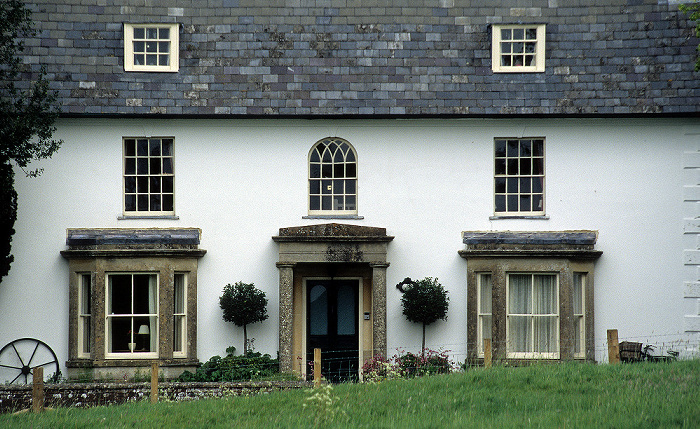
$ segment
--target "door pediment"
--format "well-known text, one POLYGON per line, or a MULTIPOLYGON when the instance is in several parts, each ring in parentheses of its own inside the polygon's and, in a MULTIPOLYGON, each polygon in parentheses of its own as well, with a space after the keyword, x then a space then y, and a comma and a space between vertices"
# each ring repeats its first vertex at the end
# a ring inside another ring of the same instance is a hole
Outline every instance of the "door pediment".
POLYGON ((272 237, 275 242, 279 243, 279 263, 302 263, 336 262, 347 263, 386 263, 387 243, 393 240, 394 236, 387 236, 385 228, 331 223, 325 224, 280 228, 279 235, 272 237))

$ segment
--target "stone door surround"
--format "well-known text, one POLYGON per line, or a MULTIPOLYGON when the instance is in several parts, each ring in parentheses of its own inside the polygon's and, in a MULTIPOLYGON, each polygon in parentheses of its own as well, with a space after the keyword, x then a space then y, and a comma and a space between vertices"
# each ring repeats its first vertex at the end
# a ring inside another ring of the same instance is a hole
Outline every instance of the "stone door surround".
POLYGON ((293 300, 295 269, 301 265, 320 264, 327 266, 338 265, 360 265, 371 269, 372 295, 371 313, 372 325, 372 348, 375 354, 386 355, 386 270, 389 264, 386 260, 387 246, 395 237, 386 235, 386 228, 331 223, 314 225, 280 228, 278 235, 271 238, 279 245, 279 261, 277 265, 279 272, 279 339, 280 371, 291 372, 293 368, 294 304, 293 300))

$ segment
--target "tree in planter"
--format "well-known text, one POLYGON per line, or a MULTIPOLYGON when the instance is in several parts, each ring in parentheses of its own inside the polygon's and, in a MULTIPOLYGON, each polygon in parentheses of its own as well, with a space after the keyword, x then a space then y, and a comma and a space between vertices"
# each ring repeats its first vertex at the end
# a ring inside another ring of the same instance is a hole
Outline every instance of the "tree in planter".
POLYGON ((449 298, 446 291, 436 278, 427 277, 421 280, 413 281, 409 278, 407 278, 397 286, 403 293, 402 299, 403 313, 409 321, 422 324, 422 345, 421 349, 423 355, 425 350, 425 327, 439 319, 446 320, 449 302, 449 298))
POLYGON ((244 331, 244 356, 247 357, 248 348, 247 325, 253 323, 266 320, 268 317, 266 308, 267 304, 265 293, 255 288, 254 284, 248 284, 239 281, 234 284, 227 284, 224 288, 222 296, 220 298, 220 306, 223 311, 223 319, 228 322, 232 322, 238 326, 242 326, 244 331))

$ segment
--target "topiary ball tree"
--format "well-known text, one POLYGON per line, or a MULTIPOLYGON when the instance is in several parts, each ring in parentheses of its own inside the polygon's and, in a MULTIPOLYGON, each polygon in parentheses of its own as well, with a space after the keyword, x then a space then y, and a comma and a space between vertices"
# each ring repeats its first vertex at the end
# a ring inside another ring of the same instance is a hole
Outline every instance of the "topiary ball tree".
POLYGON ((421 280, 412 281, 408 278, 398 285, 406 285, 398 288, 403 291, 402 301, 403 309, 403 313, 409 321, 422 324, 422 353, 424 353, 425 347, 425 327, 439 319, 446 320, 449 302, 449 298, 446 291, 436 278, 427 277, 421 280))
POLYGON ((247 356, 248 349, 247 326, 249 324, 266 320, 268 317, 266 308, 267 304, 267 300, 264 292, 257 289, 252 282, 249 284, 238 281, 234 285, 228 284, 224 287, 222 296, 220 298, 220 306, 223 311, 223 319, 228 322, 232 322, 239 327, 243 326, 244 336, 244 356, 247 356))

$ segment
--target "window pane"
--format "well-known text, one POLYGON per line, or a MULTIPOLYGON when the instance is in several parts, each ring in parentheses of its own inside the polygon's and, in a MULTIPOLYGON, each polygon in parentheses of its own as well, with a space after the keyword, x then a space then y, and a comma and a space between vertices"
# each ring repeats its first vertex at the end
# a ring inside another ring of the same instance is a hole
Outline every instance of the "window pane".
POLYGON ((520 203, 519 210, 523 212, 527 212, 532 211, 531 200, 531 196, 529 195, 521 195, 520 198, 520 203))
POLYGON ((344 165, 345 164, 341 163, 339 164, 335 164, 334 167, 334 178, 344 178, 345 176, 344 165))
POLYGON ((136 154, 136 143, 134 139, 126 139, 124 143, 125 143, 125 156, 135 156, 136 154))
POLYGON ((513 39, 516 40, 522 40, 524 37, 524 29, 520 28, 516 28, 518 29, 513 29, 513 39))
POLYGON ((506 200, 505 195, 496 195, 495 198, 495 211, 498 212, 505 212, 506 210, 506 200))
POLYGON ((162 192, 167 193, 172 193, 173 191, 173 177, 163 177, 162 180, 162 192))
POLYGON ((150 192, 153 193, 160 193, 161 191, 161 178, 159 177, 150 177, 150 192))
POLYGON ((132 176, 127 176, 129 177, 125 177, 125 192, 128 193, 135 193, 136 191, 136 178, 132 176))
POLYGON ((531 318, 526 316, 509 316, 509 327, 508 338, 510 350, 514 352, 531 352, 531 330, 529 326, 531 318))
POLYGON ((148 177, 137 177, 137 192, 140 193, 148 193, 148 177))
POLYGON ((345 197, 345 209, 348 210, 355 210, 357 209, 356 204, 356 198, 354 195, 350 195, 345 197))
POLYGON ((310 180, 310 193, 313 194, 320 194, 320 181, 318 180, 310 180))
POLYGON ((158 58, 159 58, 159 65, 162 66, 168 66, 169 64, 169 55, 165 55, 161 54, 158 58))
POLYGON ((356 192, 356 180, 346 180, 345 183, 345 193, 348 194, 355 194, 356 192))
POLYGON ((173 195, 171 194, 164 194, 162 197, 162 210, 165 211, 173 211, 174 209, 173 199, 173 195))
POLYGON ((356 311, 354 299, 355 295, 352 285, 341 285, 337 291, 337 335, 354 335, 356 332, 356 311))
POLYGON ((328 302, 327 291, 325 287, 321 285, 317 285, 312 287, 309 293, 309 330, 310 335, 328 335, 328 311, 327 313, 328 302))
POLYGON ((157 55, 151 54, 147 55, 146 56, 146 65, 157 65, 157 55))
POLYGON ((136 172, 136 158, 129 158, 125 159, 125 174, 135 174, 136 172))
POLYGON ((151 158, 150 161, 150 174, 160 174, 161 172, 161 159, 159 158, 151 158))
POLYGON ((350 178, 354 177, 357 177, 356 166, 356 164, 354 163, 350 163, 346 164, 346 176, 344 176, 350 178))
POLYGON ((330 180, 322 180, 321 183, 321 193, 324 194, 331 194, 332 192, 332 181, 330 180))
POLYGON ((518 160, 519 159, 516 158, 512 159, 507 159, 507 174, 510 175, 517 175, 518 173, 518 160))
POLYGON ((136 211, 136 196, 134 195, 126 195, 125 198, 125 211, 136 211))
POLYGON ((535 275, 533 285, 533 314, 557 314, 556 285, 556 277, 551 275, 535 275))
POLYGON ((170 38, 170 34, 169 33, 170 29, 168 28, 160 28, 159 31, 159 38, 162 39, 168 39, 170 38))
POLYGON ((507 192, 510 193, 517 193, 518 191, 518 178, 508 178, 507 181, 507 192))
POLYGON ((544 174, 544 170, 543 163, 544 162, 543 158, 533 158, 533 169, 532 174, 539 175, 540 175, 544 174))
POLYGON ((501 32, 501 39, 506 40, 510 40, 512 37, 512 30, 510 29, 502 29, 501 32))
POLYGON ((148 211, 149 207, 149 203, 148 196, 147 194, 145 195, 138 195, 137 198, 137 210, 140 211, 148 211))
POLYGON ((520 183, 520 192, 523 193, 530 193, 531 189, 531 178, 521 178, 519 179, 520 183))
POLYGON ((137 141, 137 156, 147 156, 148 154, 148 140, 144 139, 140 139, 138 140, 137 141))
POLYGON ((480 306, 479 313, 491 313, 492 289, 491 274, 480 274, 480 299, 479 304, 480 306))
POLYGON ((506 174, 506 159, 496 159, 495 162, 495 174, 499 175, 506 174))
POLYGON ((527 274, 511 274, 509 277, 509 314, 532 314, 532 297, 531 293, 532 287, 532 282, 531 275, 527 274))
POLYGON ((322 210, 332 210, 332 198, 329 196, 326 196, 322 197, 322 210))
POLYGON ((131 299, 132 295, 131 282, 131 275, 109 275, 109 303, 108 314, 131 314, 131 299))
POLYGON ((143 28, 134 28, 133 31, 133 37, 137 39, 144 39, 145 37, 145 29, 143 28))
POLYGON ((333 183, 333 193, 338 194, 343 194, 344 192, 344 180, 334 180, 333 183))
POLYGON ((146 158, 137 158, 137 174, 143 175, 147 175, 148 173, 148 159, 146 158))
POLYGON ((528 40, 536 40, 537 36, 537 32, 536 28, 527 28, 525 34, 526 32, 525 38, 528 40))
POLYGON ((495 181, 495 192, 498 193, 505 193, 506 191, 506 178, 496 178, 495 181))
POLYGON ((147 38, 150 39, 156 39, 158 38, 157 31, 158 29, 154 27, 150 27, 146 29, 147 38))
POLYGON ((310 199, 310 210, 320 210, 320 197, 316 196, 311 196, 310 199))
POLYGON ((154 276, 147 274, 133 274, 134 292, 134 314, 147 314, 151 313, 151 295, 154 291, 152 289, 155 285, 154 276))
POLYGON ((321 168, 320 164, 310 164, 310 171, 309 173, 311 178, 320 178, 321 176, 320 171, 321 173, 321 168))
POLYGON ((322 177, 325 178, 331 178, 332 176, 332 164, 322 164, 322 177))
POLYGON ((165 174, 173 174, 173 167, 172 158, 163 158, 163 169, 162 173, 165 174))
POLYGON ((547 353, 552 353, 558 351, 558 348, 556 336, 557 331, 556 326, 557 319, 553 317, 534 317, 533 322, 534 352, 547 353))
POLYGON ((145 55, 137 54, 135 54, 134 57, 134 64, 137 65, 145 65, 145 55))
POLYGON ((162 210, 161 203, 161 196, 159 195, 151 195, 150 198, 150 211, 160 211, 162 210))
POLYGON ((498 157, 505 157, 506 155, 506 141, 504 140, 495 140, 495 156, 498 157))

